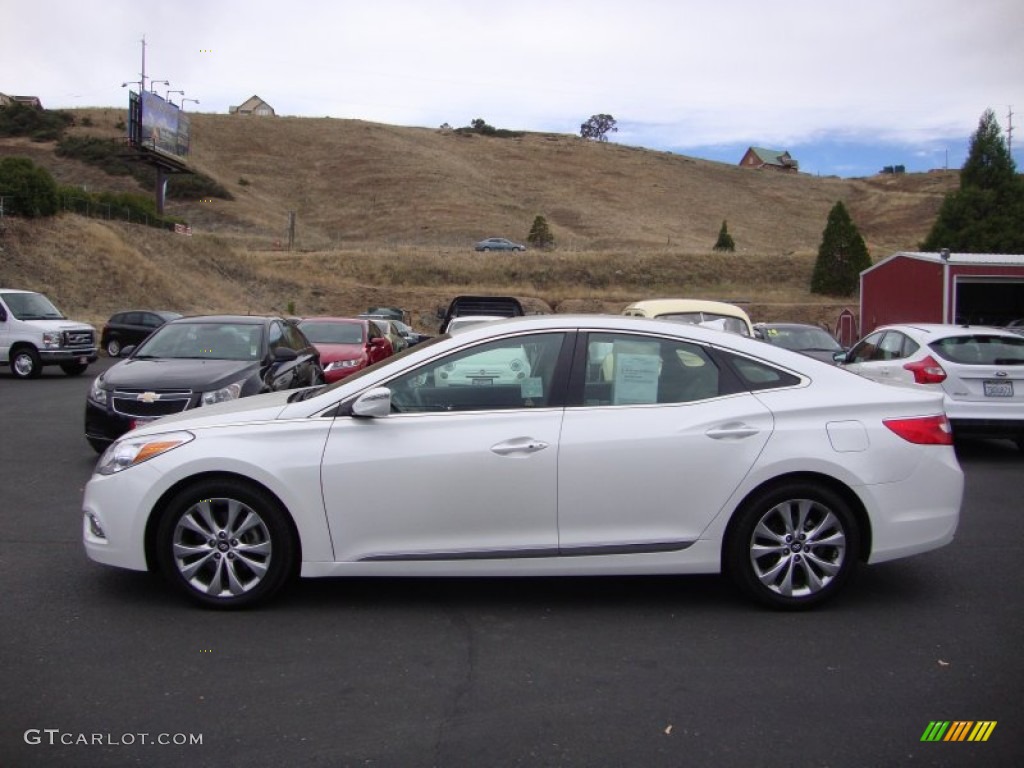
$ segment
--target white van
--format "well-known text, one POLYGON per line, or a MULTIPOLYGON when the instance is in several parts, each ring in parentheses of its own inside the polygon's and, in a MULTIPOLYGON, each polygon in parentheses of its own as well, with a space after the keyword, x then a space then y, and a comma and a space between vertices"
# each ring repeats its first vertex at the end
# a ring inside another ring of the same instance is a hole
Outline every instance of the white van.
POLYGON ((754 337, 754 330, 750 319, 746 312, 738 306, 724 302, 693 299, 655 299, 635 302, 626 307, 621 314, 626 315, 660 319, 691 324, 733 332, 750 337, 754 337))
POLYGON ((75 376, 82 374, 98 357, 97 336, 94 326, 69 320, 42 294, 30 291, 0 288, 0 364, 9 364, 15 378, 25 379, 39 377, 44 366, 59 365, 66 375, 75 376))

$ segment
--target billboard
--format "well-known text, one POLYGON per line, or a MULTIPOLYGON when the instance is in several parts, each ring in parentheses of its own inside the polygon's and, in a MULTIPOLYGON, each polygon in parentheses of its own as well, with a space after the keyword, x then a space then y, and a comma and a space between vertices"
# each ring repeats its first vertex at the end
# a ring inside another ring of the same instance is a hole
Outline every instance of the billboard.
POLYGON ((152 150, 184 158, 189 153, 190 129, 188 118, 178 107, 154 93, 144 91, 140 94, 130 93, 129 106, 129 141, 134 146, 152 150))

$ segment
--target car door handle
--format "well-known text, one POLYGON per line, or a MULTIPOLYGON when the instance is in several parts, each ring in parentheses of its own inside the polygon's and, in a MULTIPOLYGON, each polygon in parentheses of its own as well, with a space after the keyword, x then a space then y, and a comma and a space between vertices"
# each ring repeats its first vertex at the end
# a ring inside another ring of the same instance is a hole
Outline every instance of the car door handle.
POLYGON ((516 438, 496 444, 491 447, 491 451, 499 455, 505 456, 510 455, 535 453, 549 447, 548 443, 541 440, 527 437, 516 438))
POLYGON ((705 434, 710 438, 719 440, 724 439, 744 439, 758 434, 761 431, 755 427, 740 423, 732 423, 709 429, 705 434))

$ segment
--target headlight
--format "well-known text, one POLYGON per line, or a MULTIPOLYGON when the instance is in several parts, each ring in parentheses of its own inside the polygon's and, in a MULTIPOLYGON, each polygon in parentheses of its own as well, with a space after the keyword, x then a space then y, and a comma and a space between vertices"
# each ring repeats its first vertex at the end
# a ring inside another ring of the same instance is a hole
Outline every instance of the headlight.
POLYGON ((89 391, 88 396, 89 399, 96 404, 105 406, 107 403, 107 393, 103 386, 102 376, 98 376, 94 380, 89 391))
POLYGON ((42 338, 43 346, 48 349, 60 348, 61 344, 61 332, 52 331, 50 332, 44 332, 42 338))
POLYGON ((361 361, 358 359, 352 359, 350 360, 342 360, 329 363, 324 369, 325 372, 329 371, 346 369, 355 367, 359 365, 361 361))
POLYGON ((95 470, 98 474, 111 475, 153 458, 193 440, 195 436, 189 432, 181 431, 145 437, 125 437, 113 443, 100 458, 95 470))
POLYGON ((202 405, 211 405, 217 403, 224 402, 236 399, 240 396, 245 380, 243 379, 218 390, 209 392, 203 393, 202 398, 202 405))

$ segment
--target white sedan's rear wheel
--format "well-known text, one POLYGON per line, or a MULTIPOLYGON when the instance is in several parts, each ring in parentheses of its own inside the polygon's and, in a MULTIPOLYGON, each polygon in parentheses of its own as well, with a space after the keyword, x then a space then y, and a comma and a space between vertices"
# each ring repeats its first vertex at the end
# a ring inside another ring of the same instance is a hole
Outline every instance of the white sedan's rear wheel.
POLYGON ((749 596, 774 608, 801 609, 816 605, 839 591, 849 577, 859 553, 859 533, 856 520, 845 500, 829 488, 809 483, 793 483, 766 490, 750 500, 739 513, 725 546, 725 566, 740 589, 749 596))

